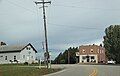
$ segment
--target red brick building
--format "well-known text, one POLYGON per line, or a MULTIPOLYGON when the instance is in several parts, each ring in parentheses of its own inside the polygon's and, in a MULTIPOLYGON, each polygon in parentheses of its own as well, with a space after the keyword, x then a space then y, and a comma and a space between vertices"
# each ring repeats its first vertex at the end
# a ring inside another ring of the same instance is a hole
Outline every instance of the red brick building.
POLYGON ((79 63, 105 63, 106 61, 105 48, 101 46, 96 45, 92 44, 94 45, 87 45, 83 46, 83 45, 79 47, 79 52, 76 53, 76 56, 79 56, 79 63))

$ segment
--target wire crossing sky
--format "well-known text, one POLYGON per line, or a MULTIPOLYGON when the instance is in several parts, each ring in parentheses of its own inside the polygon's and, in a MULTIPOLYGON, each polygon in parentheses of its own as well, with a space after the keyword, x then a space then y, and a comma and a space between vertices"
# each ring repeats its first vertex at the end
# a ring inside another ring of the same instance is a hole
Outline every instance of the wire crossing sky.
MULTIPOLYGON (((48 37, 49 49, 53 54, 53 58, 61 52, 71 46, 75 46, 77 47, 81 45, 88 44, 98 44, 102 43, 105 28, 111 25, 116 24, 120 24, 120 0, 72 0, 52 0, 52 4, 48 5, 46 15, 47 13, 47 19, 48 37)), ((41 6, 36 6, 34 2, 36 1, 34 0, 0 0, 0 41, 4 41, 8 44, 10 45, 17 44, 23 44, 32 43, 36 48, 39 52, 44 52, 40 49, 42 49, 42 43, 44 40, 43 20, 43 18, 41 6)))

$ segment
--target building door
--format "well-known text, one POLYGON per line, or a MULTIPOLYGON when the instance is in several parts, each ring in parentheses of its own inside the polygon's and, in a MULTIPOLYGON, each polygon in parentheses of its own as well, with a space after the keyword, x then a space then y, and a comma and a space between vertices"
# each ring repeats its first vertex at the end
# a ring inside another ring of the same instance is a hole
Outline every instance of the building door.
POLYGON ((86 56, 87 60, 88 63, 90 61, 89 56, 86 56))
POLYGON ((89 60, 91 59, 87 58, 87 62, 91 61, 89 60))
POLYGON ((76 57, 76 63, 79 63, 79 57, 76 57))

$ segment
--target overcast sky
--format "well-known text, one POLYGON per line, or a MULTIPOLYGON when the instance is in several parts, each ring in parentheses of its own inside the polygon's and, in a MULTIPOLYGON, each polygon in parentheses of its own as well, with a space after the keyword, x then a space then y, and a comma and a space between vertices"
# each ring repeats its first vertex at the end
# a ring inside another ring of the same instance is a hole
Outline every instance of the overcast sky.
MULTIPOLYGON (((48 36, 49 49, 52 51, 53 57, 51 58, 53 58, 61 52, 68 48, 68 47, 73 46, 77 47, 81 45, 88 44, 98 44, 102 43, 103 39, 104 33, 105 28, 111 25, 116 24, 120 24, 120 0, 52 0, 52 4, 47 4, 48 7, 46 9, 47 20, 48 36)), ((36 6, 34 2, 36 0, 0 0, 0 41, 3 41, 10 45, 17 44, 23 44, 32 43, 35 48, 40 51, 39 49, 42 49, 42 45, 41 42, 44 41, 43 19, 43 18, 41 5, 36 6)))

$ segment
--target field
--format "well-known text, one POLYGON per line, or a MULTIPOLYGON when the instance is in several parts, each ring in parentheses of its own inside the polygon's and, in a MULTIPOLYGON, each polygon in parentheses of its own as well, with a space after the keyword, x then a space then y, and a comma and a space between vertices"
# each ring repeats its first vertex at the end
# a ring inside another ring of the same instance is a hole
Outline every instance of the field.
POLYGON ((15 65, 0 65, 0 76, 40 76, 51 73, 56 72, 62 70, 60 69, 49 69, 43 68, 39 69, 38 67, 33 67, 29 66, 31 67, 27 66, 15 65))

